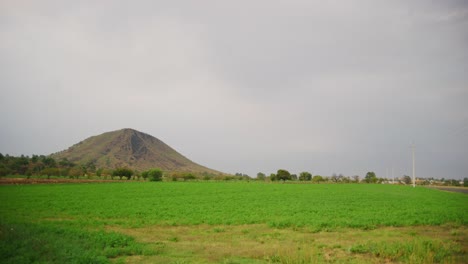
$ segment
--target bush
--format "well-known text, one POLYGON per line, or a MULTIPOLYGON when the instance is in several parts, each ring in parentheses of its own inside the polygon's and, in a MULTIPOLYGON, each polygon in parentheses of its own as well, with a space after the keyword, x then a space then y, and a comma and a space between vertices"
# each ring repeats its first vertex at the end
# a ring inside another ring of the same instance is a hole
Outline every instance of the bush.
POLYGON ((154 168, 147 171, 147 175, 148 175, 150 181, 160 181, 162 180, 162 176, 163 174, 162 170, 158 168, 154 168))
POLYGON ((112 176, 116 176, 121 177, 119 178, 126 177, 128 181, 129 180, 133 174, 133 171, 131 169, 125 168, 118 168, 113 171, 112 176))
POLYGON ((184 173, 182 176, 182 177, 184 181, 188 180, 192 180, 196 179, 196 176, 194 174, 190 173, 184 173))
POLYGON ((311 181, 312 179, 312 174, 308 172, 301 172, 299 178, 300 181, 311 181))
POLYGON ((319 183, 325 181, 325 180, 322 176, 318 175, 315 175, 314 177, 313 175, 312 182, 317 183, 319 183))
POLYGON ((148 177, 148 171, 144 171, 141 173, 141 177, 144 177, 142 178, 146 180, 148 177))

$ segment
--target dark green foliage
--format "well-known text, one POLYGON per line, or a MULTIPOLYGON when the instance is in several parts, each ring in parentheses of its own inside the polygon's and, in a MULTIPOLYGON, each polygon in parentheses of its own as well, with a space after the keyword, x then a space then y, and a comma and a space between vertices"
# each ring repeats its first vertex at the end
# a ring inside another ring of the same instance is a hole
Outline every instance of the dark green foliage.
POLYGON ((129 180, 133 174, 133 171, 131 169, 127 168, 118 168, 113 171, 112 176, 116 176, 121 178, 124 177, 126 177, 128 181, 129 180))
POLYGON ((18 223, 12 224, 0 223, 0 258, 2 263, 10 263, 14 264, 29 263, 110 263, 109 258, 114 258, 119 256, 134 255, 142 254, 143 250, 142 245, 136 243, 132 237, 113 232, 95 231, 91 232, 70 226, 62 226, 56 223, 46 223, 30 223, 26 224, 18 223))
POLYGON ((234 177, 235 176, 240 178, 238 179, 245 178, 250 178, 250 176, 246 174, 240 173, 235 173, 234 177))
POLYGON ((463 185, 464 187, 468 187, 468 178, 464 178, 463 181, 463 185))
POLYGON ((449 179, 451 180, 446 180, 444 183, 444 185, 451 186, 461 186, 460 182, 457 180, 449 179))
POLYGON ((162 181, 162 178, 163 174, 162 170, 158 168, 156 168, 148 170, 148 176, 150 181, 162 181))
POLYGON ((56 167, 57 165, 56 160, 51 157, 41 156, 41 158, 40 158, 43 164, 47 167, 56 167))
POLYGON ((63 158, 60 162, 56 162, 53 157, 49 157, 42 155, 34 155, 30 158, 27 156, 21 155, 20 157, 16 157, 7 155, 3 156, 0 160, 0 176, 3 176, 11 174, 16 175, 25 175, 29 177, 34 176, 47 176, 48 178, 52 176, 68 176, 69 171, 72 171, 72 174, 80 174, 77 177, 82 175, 82 172, 78 173, 72 169, 76 168, 75 164, 63 158))
POLYGON ((311 181, 312 179, 312 174, 308 172, 301 172, 299 178, 300 181, 311 181))
POLYGON ((277 180, 283 180, 281 181, 291 180, 291 175, 288 171, 283 169, 279 169, 277 172, 276 177, 277 180))
POLYGON ((377 183, 378 179, 375 173, 376 172, 367 172, 366 177, 365 175, 364 181, 367 183, 377 183))
POLYGON ((85 172, 86 171, 88 173, 94 173, 96 170, 96 166, 95 161, 88 161, 87 163, 82 166, 85 172))
POLYGON ((71 167, 75 166, 75 164, 71 162, 66 158, 64 158, 59 161, 59 165, 63 167, 71 167))
POLYGON ((184 173, 182 176, 185 182, 187 180, 192 180, 196 179, 196 176, 192 173, 184 173))
POLYGON ((11 170, 7 168, 4 164, 0 164, 0 177, 5 176, 11 173, 11 170))
POLYGON ((277 178, 276 174, 272 173, 271 172, 270 176, 269 176, 271 181, 276 181, 277 179, 277 178))
POLYGON ((258 173, 257 174, 257 180, 261 180, 261 181, 265 180, 266 176, 264 173, 260 172, 258 173))

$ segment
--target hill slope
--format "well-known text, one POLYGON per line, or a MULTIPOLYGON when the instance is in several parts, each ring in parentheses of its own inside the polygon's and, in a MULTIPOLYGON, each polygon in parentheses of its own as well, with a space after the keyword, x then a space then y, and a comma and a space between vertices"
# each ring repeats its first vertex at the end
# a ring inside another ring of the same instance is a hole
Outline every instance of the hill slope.
POLYGON ((94 162, 96 167, 113 169, 119 167, 127 167, 141 171, 157 167, 167 171, 204 172, 219 174, 220 172, 210 169, 195 163, 185 157, 160 140, 150 135, 129 128, 105 133, 100 135, 94 136, 76 144, 66 150, 50 155, 57 160, 65 158, 77 164, 85 164, 89 162, 94 162))

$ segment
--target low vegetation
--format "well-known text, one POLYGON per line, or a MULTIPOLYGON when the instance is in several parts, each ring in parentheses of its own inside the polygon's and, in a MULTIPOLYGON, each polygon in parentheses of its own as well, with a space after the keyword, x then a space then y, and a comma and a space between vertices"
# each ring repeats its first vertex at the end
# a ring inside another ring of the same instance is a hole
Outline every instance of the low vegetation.
MULTIPOLYGON (((185 171, 164 171, 159 168, 153 168, 144 171, 140 171, 126 167, 121 167, 113 169, 105 168, 98 168, 94 162, 88 162, 84 164, 76 164, 64 158, 57 162, 52 156, 37 155, 16 157, 8 155, 4 155, 0 153, 0 177, 21 177, 41 179, 59 178, 108 180, 125 179, 159 181, 256 181, 277 182, 326 183, 386 183, 407 185, 412 183, 412 179, 408 175, 395 179, 378 178, 375 172, 367 172, 362 180, 359 175, 348 176, 333 174, 330 176, 312 175, 312 173, 305 171, 299 173, 299 176, 284 169, 279 169, 276 173, 272 173, 268 176, 261 172, 257 173, 257 177, 253 178, 246 174, 242 173, 236 173, 233 175, 218 173, 185 171), (155 177, 149 177, 149 172, 152 172, 155 177)), ((464 178, 463 181, 451 179, 420 178, 416 180, 416 185, 462 186, 468 187, 468 178, 464 178)))
POLYGON ((266 184, 251 182, 155 182, 122 181, 118 183, 100 184, 72 184, 0 186, 0 257, 3 263, 26 263, 37 262, 60 263, 103 263, 116 262, 139 263, 312 263, 329 262, 366 263, 462 263, 467 257, 468 195, 444 192, 431 189, 392 185, 356 184, 266 184))

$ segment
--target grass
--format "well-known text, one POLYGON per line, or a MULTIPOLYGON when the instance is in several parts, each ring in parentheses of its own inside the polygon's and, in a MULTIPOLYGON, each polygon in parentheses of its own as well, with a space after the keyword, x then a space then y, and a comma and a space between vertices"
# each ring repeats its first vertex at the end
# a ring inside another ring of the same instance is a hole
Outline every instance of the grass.
POLYGON ((467 249, 468 195, 444 192, 430 189, 387 185, 293 184, 227 183, 171 183, 126 182, 122 183, 0 186, 0 258, 7 263, 71 263, 100 263, 125 261, 131 263, 303 263, 337 262, 374 263, 385 262, 432 263, 448 263, 465 262, 467 249))
POLYGON ((198 262, 217 263, 229 262, 235 263, 379 263, 385 261, 389 262, 424 263, 456 263, 464 257, 464 250, 460 244, 466 244, 467 229, 465 227, 441 226, 430 227, 426 226, 416 227, 384 227, 372 230, 366 230, 350 228, 341 228, 331 231, 311 231, 306 228, 296 229, 277 229, 264 225, 237 225, 223 226, 223 232, 215 231, 222 226, 196 225, 198 226, 153 226, 137 228, 108 227, 109 230, 125 234, 136 238, 138 242, 148 245, 155 243, 165 246, 159 254, 142 258, 137 256, 128 258, 130 263, 164 263, 164 260, 194 261, 194 257, 200 258, 198 262), (453 227, 460 232, 458 237, 452 237, 450 233, 453 227), (179 237, 177 241, 170 240, 175 236, 179 237), (462 241, 457 239, 466 239, 462 241))
POLYGON ((1 236, 0 245, 0 259, 5 263, 109 263, 109 259, 129 255, 143 254, 145 248, 143 244, 136 243, 133 237, 114 232, 95 231, 89 232, 76 227, 59 225, 52 223, 43 222, 41 223, 32 223, 0 224, 0 231, 1 236))

